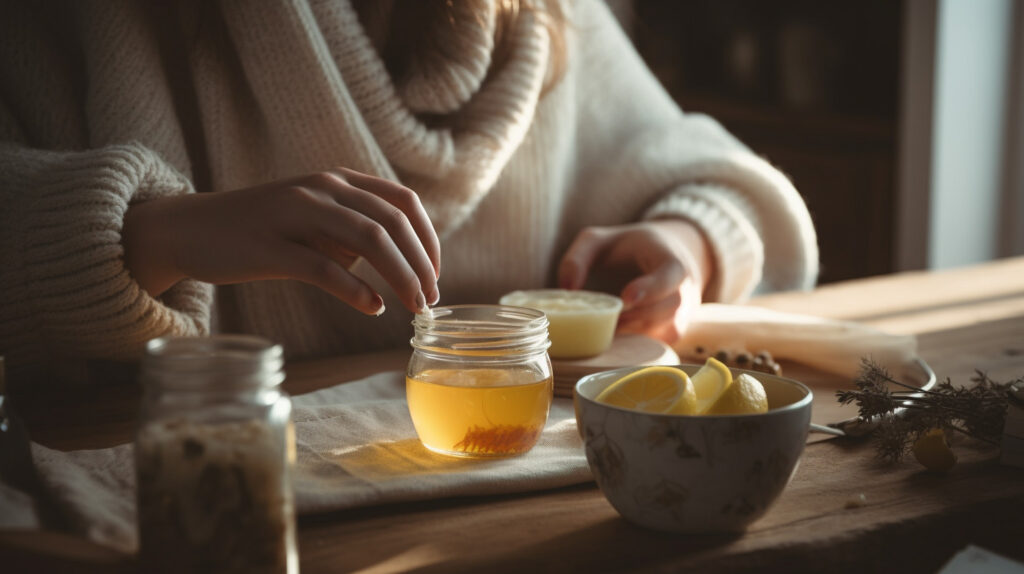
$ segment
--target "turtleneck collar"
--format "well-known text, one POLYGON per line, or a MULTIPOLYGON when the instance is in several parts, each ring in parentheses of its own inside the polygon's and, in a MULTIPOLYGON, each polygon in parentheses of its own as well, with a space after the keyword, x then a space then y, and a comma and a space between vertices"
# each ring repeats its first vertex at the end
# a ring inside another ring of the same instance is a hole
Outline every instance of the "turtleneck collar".
MULTIPOLYGON (((350 16, 332 22, 345 30, 332 36, 329 47, 340 72, 367 125, 398 178, 418 192, 440 232, 456 228, 488 192, 531 125, 548 67, 550 38, 540 18, 527 9, 519 13, 506 33, 507 52, 498 68, 491 70, 498 11, 497 0, 460 0, 451 4, 446 26, 432 25, 428 36, 410 57, 400 78, 392 78, 370 35, 388 27, 364 14, 362 22, 350 4, 350 16), (441 115, 444 121, 429 121, 441 115)), ((312 3, 322 26, 332 13, 322 1, 312 3)), ((397 18, 399 6, 375 7, 376 17, 397 18)))

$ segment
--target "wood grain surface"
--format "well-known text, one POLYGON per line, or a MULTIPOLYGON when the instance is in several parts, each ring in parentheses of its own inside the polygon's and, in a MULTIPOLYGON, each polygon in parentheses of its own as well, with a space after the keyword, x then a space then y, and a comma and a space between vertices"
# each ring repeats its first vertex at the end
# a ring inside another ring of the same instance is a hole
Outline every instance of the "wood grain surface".
MULTIPOLYGON (((875 459, 870 442, 836 438, 808 445, 795 477, 774 507, 743 536, 729 537, 668 535, 637 528, 619 517, 593 484, 529 494, 443 500, 369 508, 301 518, 300 534, 301 572, 604 572, 608 571, 791 572, 933 572, 970 542, 1024 562, 1024 469, 1001 466, 997 450, 963 442, 955 446, 961 462, 946 475, 929 474, 912 460, 890 466, 875 459)), ((965 383, 976 368, 1002 380, 1024 375, 1024 257, 956 270, 902 274, 830 285, 809 293, 788 293, 759 298, 752 303, 776 309, 866 322, 892 332, 917 334, 922 355, 941 378, 965 383)), ((25 416, 35 439, 54 448, 95 448, 129 440, 138 396, 131 386, 113 385, 88 394, 76 393, 29 402, 25 416)), ((408 351, 402 350, 289 365, 287 388, 297 394, 406 364, 408 351)), ((40 536, 29 546, 14 533, 0 534, 0 553, 30 565, 61 557, 61 544, 40 536)), ((110 552, 99 548, 94 558, 82 554, 68 562, 84 571, 120 572, 131 565, 130 556, 111 559, 110 552)))

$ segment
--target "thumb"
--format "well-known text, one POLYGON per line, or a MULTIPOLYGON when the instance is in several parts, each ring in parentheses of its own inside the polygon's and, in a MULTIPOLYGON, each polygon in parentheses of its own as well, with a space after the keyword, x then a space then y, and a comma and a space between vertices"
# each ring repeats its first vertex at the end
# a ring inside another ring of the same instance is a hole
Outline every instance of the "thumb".
POLYGON ((581 231, 567 250, 560 263, 558 273, 558 283, 561 288, 568 289, 578 289, 583 286, 594 262, 609 243, 611 238, 611 233, 604 229, 595 227, 588 227, 581 231))

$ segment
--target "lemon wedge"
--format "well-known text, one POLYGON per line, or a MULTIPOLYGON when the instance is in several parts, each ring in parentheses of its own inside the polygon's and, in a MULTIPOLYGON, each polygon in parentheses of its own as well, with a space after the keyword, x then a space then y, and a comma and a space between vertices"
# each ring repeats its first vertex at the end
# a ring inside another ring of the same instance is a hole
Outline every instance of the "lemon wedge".
POLYGON ((685 380, 685 387, 681 396, 671 408, 668 414, 683 415, 693 415, 697 414, 697 400, 696 395, 692 381, 683 371, 678 371, 685 380))
POLYGON ((705 364, 691 377, 696 395, 696 414, 703 414, 726 390, 732 383, 732 374, 728 367, 714 358, 708 358, 705 364))
POLYGON ((697 402, 693 384, 685 372, 675 368, 663 366, 654 366, 641 369, 625 376, 610 385, 596 397, 597 402, 652 413, 675 414, 695 414, 697 402))
POLYGON ((768 411, 768 403, 766 393, 762 384, 757 379, 745 373, 735 379, 710 406, 704 414, 714 415, 763 413, 768 411))
POLYGON ((920 436, 913 445, 912 450, 914 456, 918 462, 928 469, 937 472, 946 472, 957 463, 957 457, 950 448, 944 432, 941 428, 935 428, 920 436))

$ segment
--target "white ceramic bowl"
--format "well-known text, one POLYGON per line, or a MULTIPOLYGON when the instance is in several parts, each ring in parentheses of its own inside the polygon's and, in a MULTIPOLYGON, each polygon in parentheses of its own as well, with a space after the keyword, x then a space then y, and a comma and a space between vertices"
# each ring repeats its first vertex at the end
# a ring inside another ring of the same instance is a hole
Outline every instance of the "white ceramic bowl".
MULTIPOLYGON (((602 492, 616 510, 629 521, 652 529, 691 533, 738 532, 765 514, 794 474, 806 441, 811 415, 812 392, 802 383, 780 377, 734 369, 734 375, 747 372, 763 383, 771 409, 764 414, 703 416, 661 415, 629 410, 596 402, 595 397, 610 384, 640 366, 588 375, 576 384, 574 396, 578 426, 585 445, 587 461, 602 492)), ((692 375, 700 366, 684 364, 683 369, 692 375)))
POLYGON ((500 299, 500 304, 538 309, 546 314, 549 322, 548 330, 551 343, 548 353, 553 359, 575 359, 599 355, 609 348, 613 340, 618 317, 623 306, 622 299, 609 294, 582 290, 538 289, 510 292, 500 299))

